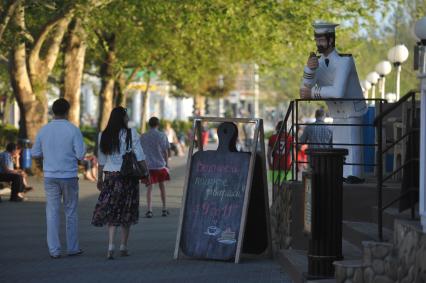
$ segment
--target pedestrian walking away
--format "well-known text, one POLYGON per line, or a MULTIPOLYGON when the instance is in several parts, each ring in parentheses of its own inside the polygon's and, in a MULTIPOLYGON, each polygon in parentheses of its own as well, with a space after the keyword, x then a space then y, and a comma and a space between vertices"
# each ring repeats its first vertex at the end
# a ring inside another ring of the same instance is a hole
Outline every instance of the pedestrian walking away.
POLYGON ((43 164, 44 182, 46 197, 47 242, 51 258, 57 259, 61 257, 61 247, 59 234, 60 222, 60 213, 61 199, 63 199, 66 225, 66 235, 67 251, 68 255, 78 255, 83 252, 80 248, 79 244, 78 229, 78 202, 79 186, 77 174, 78 168, 78 160, 83 160, 85 153, 85 147, 82 135, 79 129, 67 120, 70 106, 67 100, 60 98, 53 103, 52 110, 54 115, 54 119, 42 128, 37 135, 31 153, 34 158, 43 158, 43 164))
POLYGON ((283 124, 283 121, 279 121, 276 126, 274 134, 269 138, 268 143, 267 158, 269 169, 269 178, 274 185, 281 184, 285 180, 292 180, 292 175, 291 168, 292 160, 291 153, 293 141, 293 137, 284 131, 280 135, 280 130, 283 124))
POLYGON ((171 180, 170 179, 168 164, 168 154, 170 147, 167 137, 163 132, 159 131, 160 121, 156 116, 149 119, 149 131, 145 133, 141 136, 141 143, 146 155, 147 164, 150 174, 150 182, 147 189, 147 211, 145 215, 148 218, 154 217, 153 216, 151 194, 152 196, 152 185, 158 183, 159 186, 162 204, 162 216, 168 216, 169 212, 166 205, 166 198, 165 181, 171 180))
POLYGON ((299 140, 301 144, 308 143, 308 149, 323 148, 331 148, 333 141, 333 133, 329 126, 325 125, 324 123, 325 114, 323 109, 317 109, 315 113, 315 117, 316 119, 315 123, 308 125, 304 130, 302 135, 299 140))
MULTIPOLYGON (((119 173, 123 162, 123 156, 126 152, 126 138, 129 132, 131 136, 132 147, 140 166, 146 167, 145 156, 140 143, 139 136, 134 128, 128 130, 128 123, 129 119, 126 108, 121 107, 117 107, 112 110, 106 127, 103 132, 99 133, 98 154, 98 174, 97 187, 100 192, 93 214, 92 220, 92 224, 99 227, 107 225, 108 229, 109 240, 107 254, 107 259, 113 259, 115 249, 114 240, 117 227, 121 227, 120 256, 128 256, 128 241, 130 230, 130 226, 138 223, 139 215, 139 180, 135 178, 124 177, 119 173)), ((147 179, 141 180, 147 184, 149 180, 149 175, 147 179)))

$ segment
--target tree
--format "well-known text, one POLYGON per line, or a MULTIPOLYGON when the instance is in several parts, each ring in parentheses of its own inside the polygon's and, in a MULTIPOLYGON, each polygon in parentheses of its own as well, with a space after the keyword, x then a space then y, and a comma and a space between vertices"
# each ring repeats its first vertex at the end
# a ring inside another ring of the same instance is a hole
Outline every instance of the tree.
POLYGON ((86 42, 86 33, 79 18, 75 18, 71 23, 66 40, 64 54, 64 62, 63 81, 62 96, 69 101, 70 105, 69 121, 78 126, 80 125, 80 92, 82 79, 87 45, 86 42))
MULTIPOLYGON (((10 59, 10 79, 20 110, 20 122, 19 135, 34 140, 36 133, 41 126, 47 122, 47 110, 48 108, 46 95, 47 79, 55 64, 59 51, 62 39, 74 12, 74 7, 69 6, 43 25, 31 48, 27 52, 27 42, 22 37, 16 40, 12 47, 10 59)), ((23 2, 20 2, 13 16, 13 24, 22 32, 26 31, 25 8, 23 2)))
POLYGON ((105 0, 53 1, 43 1, 33 2, 22 0, 18 4, 11 18, 9 41, 10 45, 9 70, 11 84, 20 109, 20 124, 19 135, 33 140, 40 127, 47 122, 47 113, 48 107, 46 93, 48 85, 48 80, 57 60, 63 38, 73 17, 82 11, 96 7, 109 1, 105 0))

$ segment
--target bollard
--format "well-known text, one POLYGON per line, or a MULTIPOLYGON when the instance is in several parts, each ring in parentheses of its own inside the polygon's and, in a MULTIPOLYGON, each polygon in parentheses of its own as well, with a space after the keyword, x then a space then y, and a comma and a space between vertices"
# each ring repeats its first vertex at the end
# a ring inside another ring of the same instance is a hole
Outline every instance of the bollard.
POLYGON ((308 278, 327 278, 334 277, 334 269, 333 262, 337 260, 342 260, 342 207, 343 195, 342 191, 343 183, 343 168, 344 156, 348 154, 348 149, 339 149, 328 148, 306 150, 310 158, 311 174, 311 195, 311 205, 312 209, 311 222, 311 230, 308 251, 308 278))

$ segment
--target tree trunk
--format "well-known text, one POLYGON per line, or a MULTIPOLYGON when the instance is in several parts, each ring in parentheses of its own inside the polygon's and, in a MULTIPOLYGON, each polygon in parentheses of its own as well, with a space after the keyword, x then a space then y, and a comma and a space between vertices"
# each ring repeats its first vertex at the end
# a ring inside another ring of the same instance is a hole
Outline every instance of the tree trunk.
POLYGON ((198 115, 203 116, 205 113, 205 100, 206 100, 204 96, 199 95, 195 95, 194 98, 194 116, 198 115))
MULTIPOLYGON (((22 1, 23 0, 15 0, 11 2, 4 11, 5 12, 1 15, 0 28, 0 43, 2 40, 2 38, 5 31, 9 23, 9 22, 13 15, 15 11, 18 7, 22 1)), ((4 5, 4 0, 3 3, 4 5)))
POLYGON ((141 134, 145 132, 146 130, 146 122, 147 104, 151 79, 150 78, 148 73, 148 77, 146 81, 146 90, 142 93, 141 108, 140 130, 141 134))
MULTIPOLYGON (((24 138, 28 138, 33 141, 39 128, 47 121, 47 102, 44 94, 40 95, 44 88, 42 84, 37 85, 37 96, 33 89, 33 82, 30 80, 27 68, 26 59, 26 52, 25 43, 21 42, 15 45, 12 50, 11 53, 9 73, 12 86, 20 110, 19 133, 19 137, 24 138)), ((21 28, 25 28, 24 13, 24 8, 19 6, 14 15, 14 24, 21 28)))
POLYGON ((85 41, 86 37, 86 33, 82 27, 80 19, 75 19, 71 24, 69 33, 66 44, 64 66, 64 73, 63 96, 70 104, 69 121, 79 127, 80 123, 80 102, 81 84, 83 73, 84 64, 86 49, 87 46, 85 41))
MULTIPOLYGON (((12 86, 20 111, 20 121, 19 136, 22 138, 28 138, 33 142, 38 131, 47 121, 47 111, 48 109, 46 91, 48 77, 53 68, 57 58, 61 41, 66 30, 73 12, 71 10, 64 15, 53 21, 46 24, 42 29, 39 36, 36 41, 28 56, 24 40, 17 40, 11 50, 9 64, 9 73, 12 86), (43 56, 40 54, 43 46, 43 56)), ((12 22, 18 30, 25 31, 25 13, 23 4, 20 2, 13 15, 12 22)), ((24 35, 20 33, 16 35, 21 37, 24 35)))
POLYGON ((114 88, 115 80, 113 70, 113 64, 115 63, 116 57, 114 45, 115 43, 115 38, 114 34, 108 36, 104 36, 106 41, 108 44, 108 50, 106 54, 106 58, 100 69, 101 83, 101 88, 99 97, 100 101, 99 105, 99 109, 98 130, 101 131, 106 127, 109 117, 113 107, 113 102, 114 88))
POLYGON ((121 73, 115 83, 115 90, 114 88, 115 94, 114 93, 115 101, 115 106, 121 106, 125 108, 126 108, 127 104, 126 85, 126 81, 123 73, 121 73))
POLYGON ((132 71, 128 78, 126 80, 124 72, 120 72, 122 73, 118 76, 117 82, 116 80, 115 91, 116 92, 114 95, 116 99, 115 101, 115 105, 118 106, 127 107, 127 88, 128 86, 136 76, 140 69, 140 67, 134 67, 132 71))

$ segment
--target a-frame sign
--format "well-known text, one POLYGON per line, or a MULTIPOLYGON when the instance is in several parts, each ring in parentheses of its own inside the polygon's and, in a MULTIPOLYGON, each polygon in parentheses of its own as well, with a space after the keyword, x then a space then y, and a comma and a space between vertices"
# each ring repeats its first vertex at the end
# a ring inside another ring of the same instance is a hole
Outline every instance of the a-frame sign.
POLYGON ((175 248, 174 258, 178 259, 181 254, 190 257, 202 259, 227 260, 233 260, 238 264, 242 253, 255 254, 265 254, 272 256, 269 210, 268 188, 267 184, 263 121, 260 119, 196 117, 193 124, 192 140, 189 150, 180 217, 175 248), (219 145, 217 150, 204 150, 201 141, 201 125, 206 122, 221 123, 218 128, 219 145), (254 136, 250 152, 237 151, 236 142, 238 135, 238 129, 235 123, 250 124, 254 127, 254 136), (199 151, 194 153, 195 146, 194 141, 197 136, 199 151))

